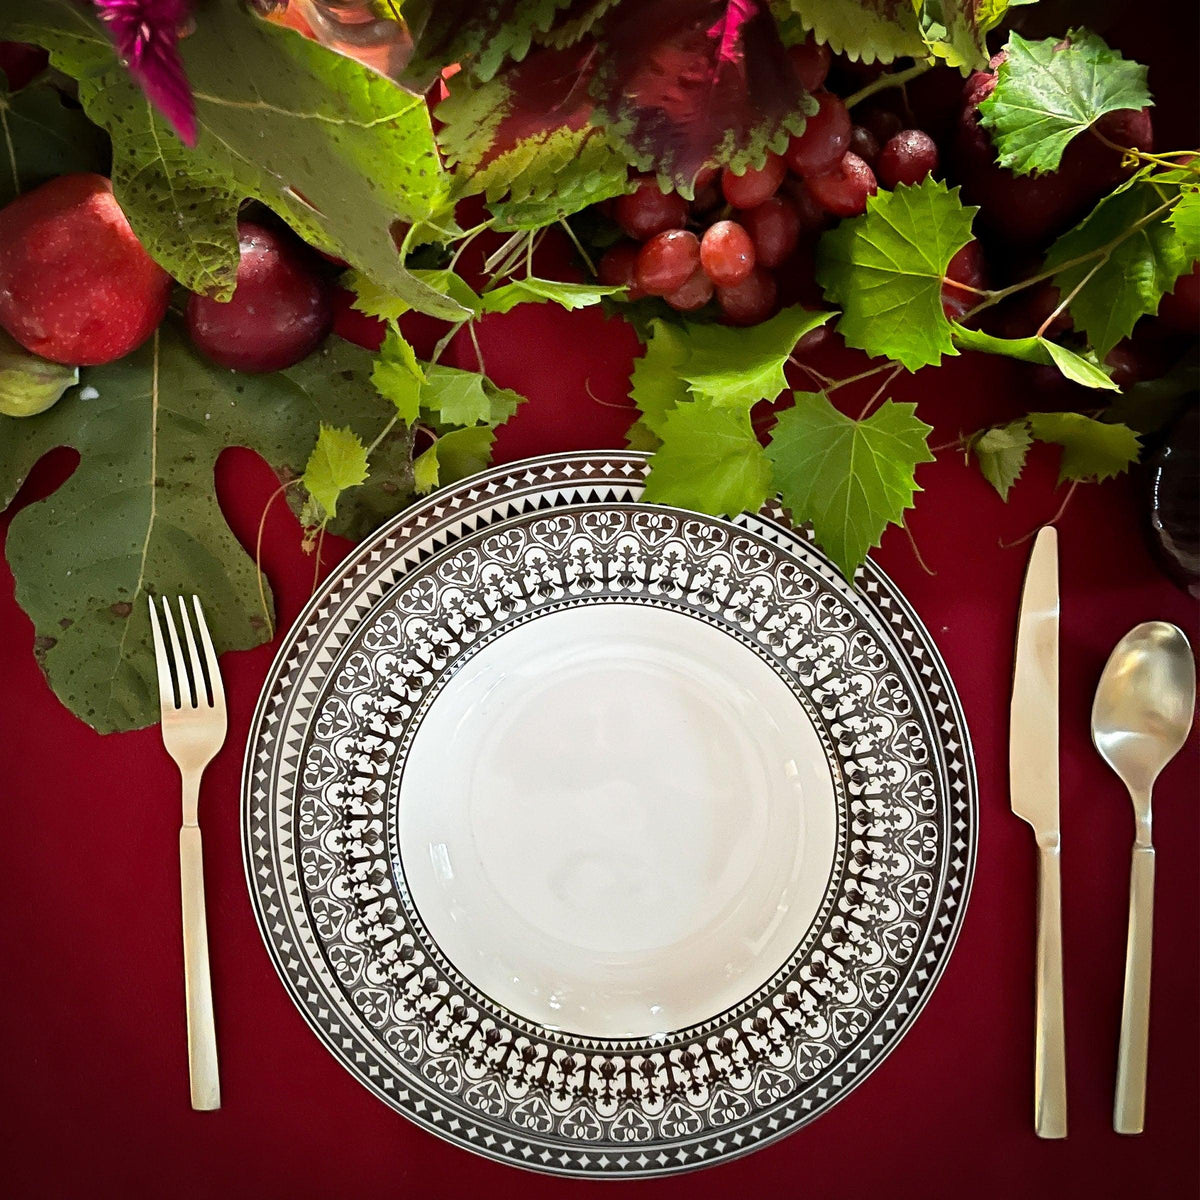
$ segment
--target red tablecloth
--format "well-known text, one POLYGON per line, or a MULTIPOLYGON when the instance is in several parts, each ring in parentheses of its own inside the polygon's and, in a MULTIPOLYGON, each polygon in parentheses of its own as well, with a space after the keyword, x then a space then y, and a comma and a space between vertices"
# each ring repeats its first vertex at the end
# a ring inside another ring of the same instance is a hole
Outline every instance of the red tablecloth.
MULTIPOLYGON (((1061 521, 1063 581, 1062 807, 1070 1136, 1065 1143, 1039 1142, 1031 1129, 1035 860, 1030 831, 1009 813, 1006 783, 1007 708, 1016 606, 1029 544, 1002 549, 1059 508, 1051 457, 1038 454, 1008 508, 953 449, 919 474, 926 491, 909 523, 933 576, 922 570, 904 533, 889 531, 879 557, 930 628, 958 685, 972 730, 980 779, 981 825, 978 871, 962 934, 944 977, 914 1028, 881 1067, 829 1114, 780 1143, 736 1162, 684 1177, 636 1184, 640 1194, 876 1197, 1197 1195, 1199 1094, 1196 738, 1163 776, 1157 794, 1158 898, 1147 1134, 1131 1140, 1113 1134, 1110 1118, 1122 979, 1131 812, 1122 787, 1093 752, 1086 732, 1091 693, 1110 646, 1136 621, 1165 617, 1196 633, 1196 606, 1154 571, 1124 482, 1079 491, 1061 521)), ((567 1196, 603 1186, 539 1177, 480 1159, 416 1128, 368 1094, 329 1056, 295 1010, 269 962, 249 907, 239 844, 239 776, 248 722, 274 648, 224 657, 230 737, 206 776, 201 807, 224 1107, 211 1115, 188 1108, 178 890, 179 783, 156 730, 101 738, 76 721, 51 694, 32 659, 33 627, 15 603, 6 566, 0 593, 0 964, 1 1194, 16 1197, 156 1197, 567 1196)), ((621 444, 633 337, 620 323, 541 306, 489 321, 481 336, 490 374, 531 397, 498 443, 500 457, 621 444)), ((1018 363, 965 358, 906 382, 939 442, 1015 410, 1028 382, 1018 363)), ((266 528, 265 559, 285 626, 308 598, 314 575, 292 519, 277 506, 266 528)), ((249 545, 275 480, 254 456, 234 449, 219 461, 217 487, 236 532, 249 545)), ((71 466, 63 457, 40 468, 17 505, 48 491, 71 466)))

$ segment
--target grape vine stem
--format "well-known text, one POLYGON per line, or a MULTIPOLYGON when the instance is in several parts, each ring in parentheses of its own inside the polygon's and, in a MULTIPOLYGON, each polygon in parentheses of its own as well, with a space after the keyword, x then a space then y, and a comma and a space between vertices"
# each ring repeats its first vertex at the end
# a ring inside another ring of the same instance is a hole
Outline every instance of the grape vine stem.
POLYGON ((910 81, 929 71, 934 64, 932 60, 924 60, 902 71, 886 73, 844 99, 843 103, 847 109, 851 109, 860 102, 881 91, 894 87, 903 87, 910 81))

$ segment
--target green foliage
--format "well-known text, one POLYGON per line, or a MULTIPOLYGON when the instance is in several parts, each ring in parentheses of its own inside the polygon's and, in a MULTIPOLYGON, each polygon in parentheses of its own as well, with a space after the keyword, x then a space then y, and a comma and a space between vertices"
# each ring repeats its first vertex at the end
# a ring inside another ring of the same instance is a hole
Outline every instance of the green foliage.
POLYGON ((519 304, 553 302, 568 310, 572 310, 597 305, 603 298, 620 294, 623 288, 586 283, 575 283, 528 277, 515 280, 484 292, 481 297, 482 311, 493 313, 507 313, 519 304))
MULTIPOLYGON (((260 603, 258 572, 225 522, 213 490, 213 464, 226 445, 255 449, 285 480, 299 477, 323 423, 347 427, 363 439, 374 438, 387 416, 369 381, 372 355, 338 340, 295 367, 273 374, 238 376, 198 356, 171 321, 149 343, 115 364, 81 370, 82 382, 46 413, 23 419, 0 417, 0 504, 7 504, 37 461, 56 445, 79 450, 80 466, 55 493, 24 508, 12 521, 7 544, 18 600, 35 624, 42 663, 52 687, 70 709, 100 731, 135 728, 158 720, 157 683, 143 595, 200 593, 219 651, 249 648, 266 639, 270 625, 260 603)), ((357 537, 402 506, 412 494, 409 435, 405 431, 380 444, 375 453, 372 480, 341 497, 331 530, 357 537)))
POLYGON ((368 478, 367 451, 361 439, 350 428, 338 428, 322 423, 319 428, 317 440, 305 468, 302 483, 318 506, 321 520, 335 518, 338 499, 344 491, 362 485, 368 478))
POLYGON ((981 431, 969 440, 968 449, 976 458, 983 476, 996 490, 1003 500, 1007 500, 1010 491, 1022 472, 1032 440, 1027 419, 1022 418, 1008 424, 981 431))
POLYGON ((775 482, 781 498, 797 522, 811 521, 818 542, 849 580, 890 523, 901 524, 917 490, 915 467, 934 458, 926 442, 931 429, 915 416, 915 405, 886 401, 870 417, 857 421, 840 413, 823 393, 796 393, 794 407, 781 413, 767 454, 775 469, 775 482))
POLYGON ((653 458, 643 497, 644 501, 690 508, 715 515, 735 516, 746 510, 755 511, 765 503, 771 486, 771 467, 752 429, 748 412, 688 401, 666 414, 661 427, 662 446, 653 458))
POLYGON ((392 404, 401 420, 410 425, 417 420, 421 406, 422 390, 426 379, 424 371, 417 361, 414 349, 393 324, 387 331, 371 376, 372 383, 381 396, 392 404))
POLYGON ((489 466, 495 431, 489 426, 481 425, 448 430, 438 435, 437 440, 414 460, 414 473, 418 494, 426 494, 436 486, 444 486, 477 473, 489 466))
POLYGON ((1145 67, 1126 60, 1095 35, 1078 29, 1069 35, 1069 44, 1059 50, 1059 38, 1028 41, 1013 31, 1006 46, 1008 57, 998 70, 996 88, 979 106, 980 120, 990 132, 1001 164, 1020 174, 1057 170, 1068 143, 1107 113, 1124 109, 1140 109, 1152 103, 1147 87, 1145 67))
POLYGON ((1091 355, 1082 355, 1045 338, 1034 336, 1010 339, 998 337, 954 323, 953 336, 958 345, 965 349, 997 354, 1036 364, 1054 366, 1069 380, 1091 388, 1118 390, 1116 385, 1091 355))
POLYGON ((1036 440, 1062 446, 1059 479, 1072 481, 1103 480, 1124 472, 1137 459, 1140 447, 1137 435, 1125 425, 1105 422, 1074 412, 1031 413, 1028 418, 1030 431, 1036 440))
POLYGON ((48 361, 27 351, 0 328, 0 415, 10 417, 24 417, 36 415, 53 406, 69 388, 78 382, 79 375, 78 368, 48 361))
POLYGON ((1172 218, 1186 198, 1195 192, 1183 193, 1179 183, 1162 183, 1145 171, 1103 199, 1082 223, 1065 234, 1052 245, 1046 260, 1047 269, 1057 270, 1053 280, 1063 297, 1070 297, 1068 308, 1076 326, 1086 334, 1097 355, 1103 359, 1120 340, 1130 334, 1141 316, 1155 313, 1163 294, 1172 290, 1179 276, 1190 270, 1198 251, 1194 236, 1189 237, 1186 208, 1182 232, 1172 218))
POLYGON ((971 238, 971 223, 977 209, 960 204, 959 190, 928 178, 915 186, 899 186, 893 192, 881 191, 869 200, 865 215, 842 221, 820 239, 816 274, 827 299, 844 309, 837 326, 849 345, 898 361, 911 371, 938 363, 944 355, 957 353, 941 303, 941 287, 949 261, 971 238))
POLYGON ((199 139, 194 151, 187 150, 155 112, 119 62, 99 23, 75 0, 11 0, 0 15, 0 34, 50 48, 53 64, 78 80, 80 99, 88 116, 113 137, 113 187, 136 233, 156 259, 191 290, 229 297, 237 267, 236 215, 239 203, 249 196, 270 205, 308 242, 344 259, 414 307, 449 319, 462 315, 461 306, 415 279, 403 266, 392 237, 396 222, 422 223, 438 215, 448 204, 448 180, 441 169, 423 97, 408 94, 385 78, 290 31, 256 18, 235 3, 206 4, 180 48, 195 97, 199 139))
POLYGON ((58 175, 79 172, 107 172, 109 159, 108 139, 87 118, 78 107, 68 103, 61 90, 44 74, 14 93, 10 93, 0 71, 0 208, 19 195, 58 175))

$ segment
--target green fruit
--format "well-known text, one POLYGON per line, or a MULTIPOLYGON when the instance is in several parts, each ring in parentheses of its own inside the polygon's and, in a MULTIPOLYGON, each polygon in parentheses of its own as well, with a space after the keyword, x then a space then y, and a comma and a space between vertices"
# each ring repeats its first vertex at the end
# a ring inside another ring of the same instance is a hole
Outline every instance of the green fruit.
POLYGON ((0 329, 0 414, 12 417, 27 417, 43 412, 55 404, 68 388, 78 383, 79 373, 78 368, 48 361, 29 352, 0 329))

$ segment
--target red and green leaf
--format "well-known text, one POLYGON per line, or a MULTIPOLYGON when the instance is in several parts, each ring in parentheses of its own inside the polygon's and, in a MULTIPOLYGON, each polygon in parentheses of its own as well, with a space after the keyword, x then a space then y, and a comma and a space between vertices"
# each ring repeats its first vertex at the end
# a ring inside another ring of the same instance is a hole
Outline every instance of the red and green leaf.
POLYGON ((761 165, 768 150, 782 151, 790 134, 802 130, 811 102, 789 60, 766 0, 627 0, 604 16, 592 90, 600 117, 637 165, 687 190, 702 167, 731 165, 735 170, 761 165))

